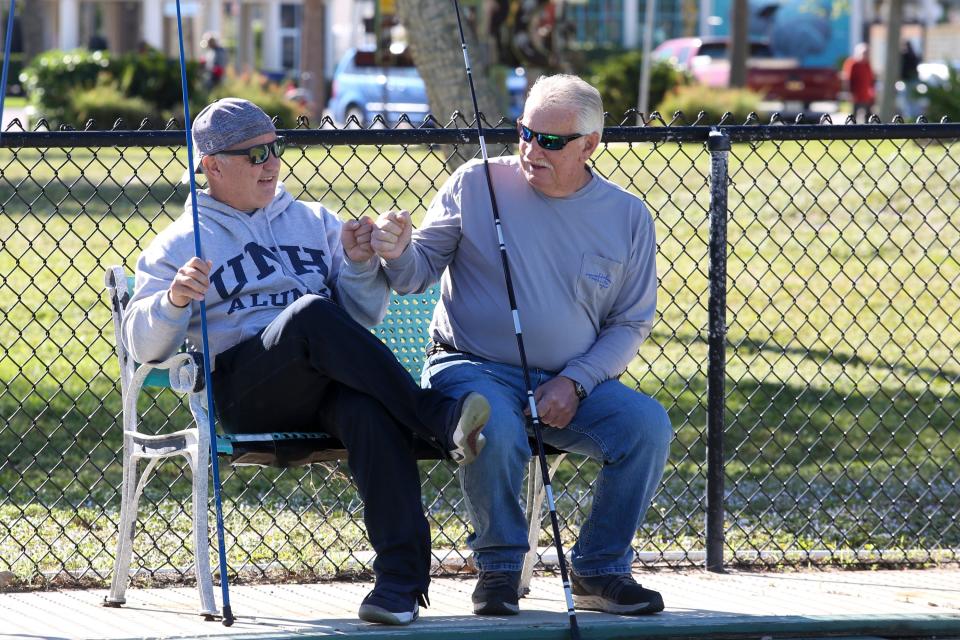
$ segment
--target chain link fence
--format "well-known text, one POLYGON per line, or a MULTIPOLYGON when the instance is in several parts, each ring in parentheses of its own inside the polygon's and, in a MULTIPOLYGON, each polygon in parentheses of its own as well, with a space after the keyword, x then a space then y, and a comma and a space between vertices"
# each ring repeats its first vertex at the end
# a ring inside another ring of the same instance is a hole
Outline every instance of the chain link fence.
MULTIPOLYGON (((612 127, 592 163, 596 171, 645 199, 654 215, 658 235, 659 319, 623 379, 666 405, 677 433, 663 483, 634 542, 641 564, 679 566, 797 566, 811 563, 920 565, 960 561, 960 261, 960 124, 752 125, 712 127, 678 126, 612 127)), ((0 336, 0 571, 12 571, 23 585, 104 585, 110 576, 119 520, 121 403, 110 319, 102 288, 104 267, 123 263, 131 273, 140 250, 183 210, 186 160, 182 131, 41 131, 6 131, 0 140, 0 336)), ((291 469, 233 468, 222 464, 229 565, 240 577, 253 580, 321 578, 366 572, 371 559, 358 501, 344 464, 291 469)), ((284 131, 290 143, 281 180, 297 198, 320 201, 346 219, 404 207, 420 220, 434 192, 449 174, 448 152, 463 159, 475 152, 476 132, 468 128, 312 129, 284 131)), ((189 511, 190 484, 180 463, 170 460, 145 488, 134 560, 140 582, 184 582, 193 576, 189 511)), ((468 529, 458 483, 447 463, 423 463, 423 494, 433 531, 438 573, 463 570, 468 529)), ((564 544, 570 545, 590 505, 590 485, 597 463, 570 455, 553 479, 564 544)), ((182 428, 190 414, 168 391, 153 394, 145 430, 182 428)), ((492 153, 513 153, 514 131, 494 128, 486 134, 492 153)), ((539 543, 549 549, 548 526, 539 543)))

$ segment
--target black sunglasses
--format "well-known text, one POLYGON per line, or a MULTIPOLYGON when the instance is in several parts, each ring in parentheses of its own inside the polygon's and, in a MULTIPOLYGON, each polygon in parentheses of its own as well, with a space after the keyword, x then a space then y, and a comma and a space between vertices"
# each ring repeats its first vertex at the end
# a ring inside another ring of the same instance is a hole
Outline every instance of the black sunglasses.
POLYGON ((542 149, 554 151, 563 149, 569 142, 578 138, 583 137, 584 134, 560 135, 543 133, 534 131, 524 125, 518 121, 517 126, 520 137, 524 142, 530 142, 534 137, 542 149))
POLYGON ((271 151, 275 157, 280 158, 285 150, 286 142, 284 137, 277 137, 273 142, 260 144, 243 149, 219 151, 216 155, 220 155, 247 156, 253 165, 259 165, 265 163, 269 158, 271 151))

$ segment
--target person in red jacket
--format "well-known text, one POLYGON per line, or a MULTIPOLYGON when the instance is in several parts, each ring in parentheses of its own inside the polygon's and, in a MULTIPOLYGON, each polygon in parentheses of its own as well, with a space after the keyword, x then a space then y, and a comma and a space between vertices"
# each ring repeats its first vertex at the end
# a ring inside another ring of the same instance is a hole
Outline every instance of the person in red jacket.
POLYGON ((854 121, 859 121, 859 112, 863 111, 863 121, 866 122, 870 115, 876 97, 875 84, 875 76, 869 60, 869 49, 867 43, 860 43, 855 48, 853 54, 844 62, 842 74, 852 98, 853 104, 853 114, 854 121))

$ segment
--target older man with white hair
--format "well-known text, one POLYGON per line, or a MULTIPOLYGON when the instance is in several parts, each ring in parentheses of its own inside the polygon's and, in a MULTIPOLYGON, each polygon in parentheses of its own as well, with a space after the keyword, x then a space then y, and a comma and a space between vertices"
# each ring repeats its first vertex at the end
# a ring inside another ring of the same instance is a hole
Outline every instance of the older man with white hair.
MULTIPOLYGON (((575 606, 623 614, 653 613, 664 609, 661 596, 632 579, 633 539, 662 475, 673 433, 668 416, 661 404, 618 381, 652 327, 656 303, 655 235, 652 217, 640 199, 595 173, 586 162, 599 146, 604 119, 599 91, 573 75, 541 77, 531 89, 518 127, 520 155, 489 160, 499 206, 534 389, 545 443, 594 458, 602 464, 594 486, 592 509, 571 552, 575 606)), ((439 279, 442 293, 431 324, 432 341, 421 384, 456 395, 476 390, 489 399, 493 409, 486 429, 487 447, 460 476, 474 530, 468 540, 481 573, 473 594, 474 612, 483 615, 517 614, 520 571, 528 546, 524 515, 518 502, 525 464, 530 455, 525 390, 483 164, 472 161, 455 172, 436 195, 420 228, 414 231, 407 211, 381 214, 371 240, 392 286, 399 292, 423 291, 439 279)))

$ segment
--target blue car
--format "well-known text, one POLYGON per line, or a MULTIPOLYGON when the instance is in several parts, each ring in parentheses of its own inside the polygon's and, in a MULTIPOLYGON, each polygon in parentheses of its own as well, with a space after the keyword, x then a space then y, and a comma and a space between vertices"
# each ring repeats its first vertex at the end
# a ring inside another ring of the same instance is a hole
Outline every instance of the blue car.
MULTIPOLYGON (((406 114, 414 124, 422 122, 425 116, 431 112, 424 83, 406 50, 398 54, 386 53, 384 66, 378 66, 375 50, 371 47, 363 47, 348 50, 335 69, 328 108, 334 120, 339 123, 346 123, 352 116, 363 126, 368 125, 379 114, 390 123, 396 123, 402 114, 406 114)), ((506 83, 510 98, 509 117, 516 118, 520 116, 526 91, 526 79, 521 68, 508 75, 506 83)))

